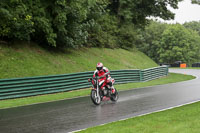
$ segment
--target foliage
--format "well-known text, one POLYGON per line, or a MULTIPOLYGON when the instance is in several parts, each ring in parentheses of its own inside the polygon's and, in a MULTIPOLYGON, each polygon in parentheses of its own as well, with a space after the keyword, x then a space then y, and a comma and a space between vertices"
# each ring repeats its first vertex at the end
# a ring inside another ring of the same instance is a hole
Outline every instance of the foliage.
POLYGON ((172 63, 175 61, 180 60, 189 64, 190 64, 196 60, 199 56, 199 48, 200 36, 195 32, 191 30, 188 30, 181 25, 180 24, 177 24, 169 26, 164 32, 163 32, 159 48, 158 54, 160 55, 160 60, 158 60, 162 63, 172 63))
POLYGON ((118 35, 118 46, 121 48, 127 49, 131 48, 136 47, 136 46, 139 36, 137 33, 138 29, 132 24, 130 23, 126 23, 128 24, 122 24, 122 26, 120 28, 117 37, 118 35))
POLYGON ((200 21, 190 21, 192 22, 187 22, 183 24, 184 27, 192 30, 198 32, 199 36, 200 34, 200 21))
POLYGON ((28 1, 24 0, 3 0, 0 4, 0 20, 1 18, 0 27, 0 38, 5 38, 21 40, 29 40, 36 41, 42 43, 46 43, 52 46, 71 47, 76 47, 81 46, 87 42, 88 36, 88 31, 92 28, 97 24, 96 20, 105 12, 105 8, 109 2, 106 0, 54 0, 47 1, 41 0, 32 0, 28 1))
POLYGON ((27 40, 36 41, 44 45, 49 44, 47 45, 58 47, 71 47, 75 48, 85 46, 111 47, 109 48, 119 47, 126 48, 133 47, 137 40, 136 30, 137 26, 134 25, 144 26, 147 22, 147 17, 152 16, 158 16, 165 19, 169 19, 173 18, 173 14, 167 9, 167 4, 176 9, 177 5, 180 0, 172 0, 162 1, 154 0, 152 1, 146 0, 101 0, 51 0, 47 1, 43 0, 1 0, 0 7, 0 39, 27 40))
POLYGON ((32 16, 31 15, 28 11, 28 9, 24 3, 23 4, 22 0, 12 0, 8 1, 2 1, 0 4, 0 37, 12 38, 22 40, 30 40, 30 34, 34 32, 34 31, 33 27, 34 23, 32 20, 32 16))
POLYGON ((159 56, 158 51, 160 47, 160 40, 162 37, 162 35, 165 30, 168 26, 167 24, 163 23, 162 23, 151 21, 151 22, 146 28, 145 26, 145 30, 143 30, 139 31, 140 36, 141 34, 139 41, 139 45, 136 46, 140 49, 138 50, 140 50, 150 57, 156 62, 159 63, 159 56))
POLYGON ((159 63, 173 63, 176 61, 180 61, 178 60, 185 62, 190 65, 191 64, 199 60, 200 44, 199 46, 200 38, 199 34, 195 31, 194 30, 198 30, 198 26, 195 22, 183 24, 185 25, 183 26, 179 24, 169 24, 157 22, 152 21, 143 31, 139 31, 140 36, 138 42, 139 40, 139 45, 136 45, 138 49, 145 53, 146 54, 156 62, 159 63), (189 27, 187 28, 184 27, 189 27))
POLYGON ((198 0, 191 0, 192 4, 199 4, 200 6, 200 1, 198 0))
POLYGON ((118 27, 117 18, 106 13, 107 14, 102 15, 100 19, 97 20, 96 27, 91 30, 93 31, 90 31, 89 38, 88 40, 90 45, 93 46, 101 47, 114 48, 118 47, 117 44, 118 37, 117 36, 118 31, 119 33, 118 27))
POLYGON ((46 8, 45 5, 44 7, 45 3, 39 0, 34 0, 36 1, 26 1, 27 6, 31 7, 29 12, 31 12, 33 17, 34 27, 35 32, 32 35, 33 40, 40 43, 46 42, 50 45, 52 46, 56 46, 56 41, 57 35, 54 31, 50 17, 49 12, 46 11, 46 10, 48 6, 46 4, 46 8))
POLYGON ((153 16, 154 17, 159 17, 165 20, 172 19, 174 18, 174 14, 167 8, 167 5, 175 9, 179 8, 178 7, 178 2, 183 1, 181 0, 163 0, 165 1, 157 0, 112 0, 112 2, 110 6, 111 11, 119 17, 122 23, 125 22, 131 22, 134 24, 141 26, 143 26, 148 23, 148 21, 147 17, 153 16))

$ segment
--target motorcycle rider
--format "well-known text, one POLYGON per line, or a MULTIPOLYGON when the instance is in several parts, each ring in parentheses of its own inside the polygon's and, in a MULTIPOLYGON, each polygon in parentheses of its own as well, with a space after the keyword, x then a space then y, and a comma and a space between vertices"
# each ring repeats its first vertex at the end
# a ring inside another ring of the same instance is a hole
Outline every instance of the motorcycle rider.
POLYGON ((106 88, 103 86, 107 86, 108 89, 112 89, 111 90, 112 95, 114 92, 115 94, 115 90, 113 85, 115 81, 115 80, 111 78, 110 73, 110 72, 107 68, 103 66, 103 63, 99 62, 98 64, 97 62, 96 68, 95 72, 94 70, 93 78, 97 76, 101 77, 102 75, 102 82, 104 82, 102 86, 101 87, 102 91, 103 90, 106 88))

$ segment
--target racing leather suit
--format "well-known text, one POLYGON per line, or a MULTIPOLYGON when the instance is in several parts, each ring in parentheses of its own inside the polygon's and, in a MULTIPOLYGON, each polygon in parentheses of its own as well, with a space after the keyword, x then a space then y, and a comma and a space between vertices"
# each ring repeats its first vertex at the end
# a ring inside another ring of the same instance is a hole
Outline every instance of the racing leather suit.
POLYGON ((93 78, 97 76, 99 76, 99 77, 104 75, 105 74, 107 75, 101 78, 102 82, 104 82, 102 86, 101 85, 101 89, 105 89, 102 87, 107 86, 108 89, 114 89, 113 86, 113 85, 115 81, 115 80, 111 78, 109 70, 105 67, 103 67, 103 69, 99 71, 96 69, 93 75, 93 78))

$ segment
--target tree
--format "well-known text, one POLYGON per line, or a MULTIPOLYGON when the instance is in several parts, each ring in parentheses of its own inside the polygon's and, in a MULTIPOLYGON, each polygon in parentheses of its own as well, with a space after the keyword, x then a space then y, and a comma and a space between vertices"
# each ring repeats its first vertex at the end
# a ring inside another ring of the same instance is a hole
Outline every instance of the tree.
POLYGON ((162 37, 162 35, 165 30, 168 26, 168 24, 158 22, 154 21, 150 21, 152 22, 147 26, 146 25, 145 29, 140 31, 139 34, 141 35, 140 40, 141 41, 137 44, 137 48, 143 52, 152 59, 156 62, 159 63, 159 56, 158 51, 160 48, 160 40, 162 37))
POLYGON ((200 36, 195 32, 191 30, 189 30, 183 27, 183 26, 179 24, 175 24, 170 26, 163 32, 160 44, 160 48, 158 52, 159 54, 160 60, 158 60, 162 63, 173 63, 180 60, 189 64, 190 64, 198 59, 199 55, 199 48, 200 36))
POLYGON ((78 47, 82 46, 87 43, 89 36, 89 32, 94 32, 94 30, 90 30, 95 27, 100 27, 100 24, 96 22, 104 12, 108 4, 108 0, 51 0, 47 1, 43 0, 1 0, 0 5, 0 39, 27 40, 37 41, 38 42, 46 45, 47 44, 51 46, 58 47, 78 47))
POLYGON ((31 38, 30 36, 34 31, 33 27, 34 25, 31 14, 29 13, 28 8, 21 0, 15 1, 10 1, 2 0, 0 3, 0 37, 2 38, 6 38, 10 39, 10 38, 14 39, 23 40, 30 40, 31 38))
POLYGON ((200 1, 198 0, 191 0, 192 4, 199 4, 200 6, 200 1))
POLYGON ((192 30, 198 32, 199 36, 200 34, 200 21, 190 21, 192 22, 187 22, 183 24, 184 27, 192 30))
POLYGON ((179 8, 178 7, 178 2, 183 1, 181 0, 112 0, 111 3, 112 4, 108 7, 112 10, 110 11, 115 14, 120 18, 121 22, 126 22, 128 21, 133 23, 134 24, 140 25, 142 26, 148 23, 148 18, 146 18, 151 16, 155 17, 159 17, 165 20, 173 19, 174 17, 174 13, 171 12, 167 7, 168 5, 175 9, 179 8))

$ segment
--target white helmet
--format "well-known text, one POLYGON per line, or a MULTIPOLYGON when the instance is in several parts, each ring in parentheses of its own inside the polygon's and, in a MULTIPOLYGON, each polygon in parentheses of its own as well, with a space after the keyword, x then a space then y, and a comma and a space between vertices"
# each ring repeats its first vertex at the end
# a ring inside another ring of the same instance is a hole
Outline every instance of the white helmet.
POLYGON ((99 62, 98 64, 97 62, 96 68, 99 72, 100 71, 103 69, 103 63, 99 62))

